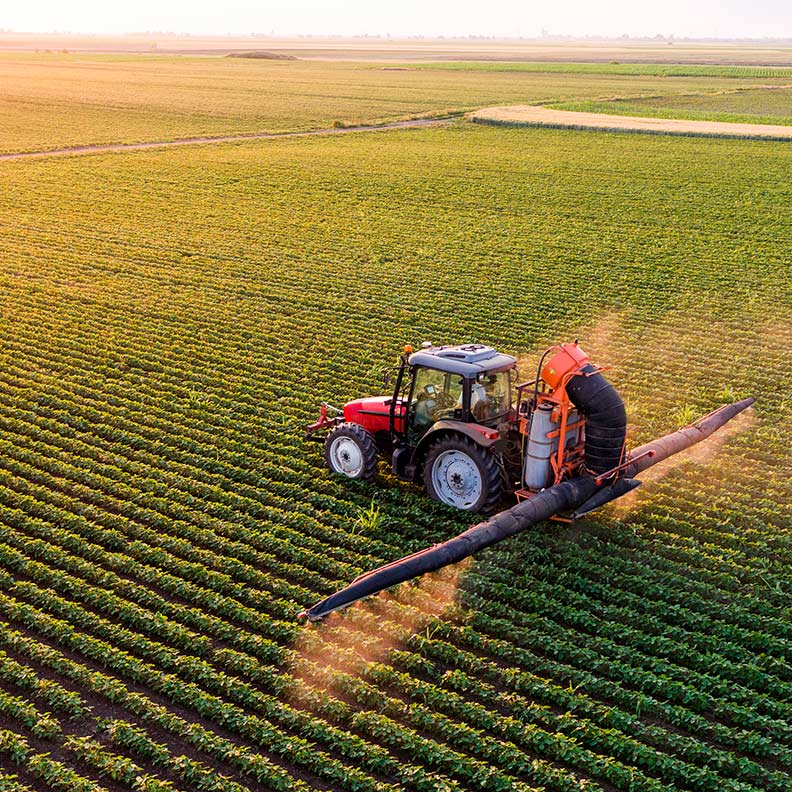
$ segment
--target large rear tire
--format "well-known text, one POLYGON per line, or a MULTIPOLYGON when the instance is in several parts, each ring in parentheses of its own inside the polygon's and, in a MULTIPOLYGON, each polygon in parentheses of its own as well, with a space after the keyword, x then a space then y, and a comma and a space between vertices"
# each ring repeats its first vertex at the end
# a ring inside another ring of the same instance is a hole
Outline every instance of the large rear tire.
POLYGON ((376 444, 371 434, 358 424, 350 423, 342 423, 333 429, 327 437, 324 444, 325 460, 330 471, 342 474, 350 478, 368 481, 372 481, 376 470, 378 456, 378 452, 376 444))
POLYGON ((487 513, 492 512, 501 500, 503 487, 500 469, 492 453, 463 436, 453 436, 440 439, 429 448, 424 467, 424 481, 429 496, 448 505, 468 511, 487 513))

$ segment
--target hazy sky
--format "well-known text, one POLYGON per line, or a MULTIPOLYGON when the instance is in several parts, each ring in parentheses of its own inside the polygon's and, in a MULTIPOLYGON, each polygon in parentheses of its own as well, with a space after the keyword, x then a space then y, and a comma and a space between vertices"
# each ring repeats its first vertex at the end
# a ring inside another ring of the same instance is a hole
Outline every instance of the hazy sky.
POLYGON ((651 0, 488 0, 275 0, 133 0, 129 2, 97 0, 1 0, 0 5, 0 28, 18 31, 46 32, 53 31, 117 33, 136 31, 169 31, 199 34, 339 34, 444 35, 537 36, 543 31, 574 35, 639 36, 668 35, 702 37, 792 37, 792 0, 651 0))

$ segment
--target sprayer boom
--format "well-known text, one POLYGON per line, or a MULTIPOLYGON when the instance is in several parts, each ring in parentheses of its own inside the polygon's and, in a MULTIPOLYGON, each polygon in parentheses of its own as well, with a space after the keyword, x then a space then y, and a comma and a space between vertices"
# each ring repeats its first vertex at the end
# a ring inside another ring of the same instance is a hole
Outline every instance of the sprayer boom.
MULTIPOLYGON (((310 621, 321 620, 332 612, 395 585, 455 563, 487 547, 525 530, 538 523, 562 512, 571 513, 575 518, 627 493, 640 483, 633 477, 647 468, 704 440, 754 403, 755 398, 747 398, 737 402, 725 405, 691 424, 633 450, 622 463, 617 455, 617 470, 607 467, 597 471, 585 470, 576 476, 547 487, 515 505, 474 526, 457 536, 362 575, 345 588, 321 601, 300 615, 310 621)), ((608 406, 618 423, 618 409, 608 406)), ((603 458, 613 458, 606 453, 603 458)))

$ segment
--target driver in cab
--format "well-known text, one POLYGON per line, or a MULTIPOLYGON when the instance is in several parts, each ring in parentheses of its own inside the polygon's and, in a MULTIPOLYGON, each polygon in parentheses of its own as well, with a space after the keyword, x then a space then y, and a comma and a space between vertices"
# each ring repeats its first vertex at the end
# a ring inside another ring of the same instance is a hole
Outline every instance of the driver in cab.
POLYGON ((455 410, 461 407, 462 393, 462 379, 454 381, 448 376, 445 383, 448 387, 448 390, 440 383, 426 383, 417 396, 415 406, 415 421, 417 425, 428 426, 435 422, 444 418, 453 417, 455 410))
POLYGON ((501 399, 500 387, 497 375, 488 375, 483 383, 480 381, 473 383, 471 390, 471 413, 476 420, 485 420, 491 416, 493 409, 501 399))

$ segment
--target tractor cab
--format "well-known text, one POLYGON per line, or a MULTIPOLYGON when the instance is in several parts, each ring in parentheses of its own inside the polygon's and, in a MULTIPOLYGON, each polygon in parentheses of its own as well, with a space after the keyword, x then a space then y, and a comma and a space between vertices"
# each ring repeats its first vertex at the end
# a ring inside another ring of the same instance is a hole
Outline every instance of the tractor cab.
POLYGON ((308 437, 321 430, 330 430, 324 440, 328 469, 355 479, 372 480, 379 456, 390 460, 393 473, 402 479, 424 484, 430 497, 460 509, 486 513, 497 507, 504 492, 512 493, 519 499, 531 499, 545 489, 592 472, 605 481, 623 470, 626 418, 623 401, 601 375, 603 368, 592 365, 587 354, 574 342, 550 346, 540 358, 535 379, 516 384, 516 358, 481 344, 434 346, 426 342, 418 352, 407 346, 395 370, 395 386, 390 395, 356 399, 328 416, 329 405, 323 404, 319 420, 307 428, 308 437))
POLYGON ((460 346, 428 347, 411 354, 407 360, 408 373, 399 399, 405 406, 406 429, 404 439, 407 446, 416 447, 437 422, 453 421, 495 427, 507 418, 512 408, 512 376, 516 366, 515 359, 484 345, 470 344, 460 346))
POLYGON ((325 440, 325 459, 330 470, 354 478, 371 480, 380 455, 390 459, 393 473, 401 479, 424 483, 430 496, 447 504, 471 511, 489 511, 497 504, 511 477, 503 466, 504 435, 517 419, 511 398, 516 375, 516 359, 484 345, 433 346, 425 343, 418 352, 407 347, 396 369, 392 395, 362 398, 347 402, 335 417, 327 417, 328 405, 323 405, 319 421, 307 428, 309 436, 322 429, 331 429, 325 440))

